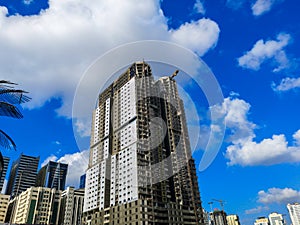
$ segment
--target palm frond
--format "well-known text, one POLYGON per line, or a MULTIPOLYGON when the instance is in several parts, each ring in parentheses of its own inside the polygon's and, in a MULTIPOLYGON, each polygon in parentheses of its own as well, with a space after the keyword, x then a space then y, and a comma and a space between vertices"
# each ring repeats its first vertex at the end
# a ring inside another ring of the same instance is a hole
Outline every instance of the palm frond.
POLYGON ((16 118, 22 118, 23 116, 16 106, 13 105, 9 103, 4 102, 0 102, 0 116, 6 116, 16 118))
POLYGON ((16 144, 14 142, 5 132, 0 129, 0 145, 4 147, 6 149, 12 150, 16 150, 16 144))
POLYGON ((0 80, 0 85, 3 84, 7 84, 18 85, 15 83, 13 83, 9 81, 5 80, 0 80))
POLYGON ((27 102, 31 100, 31 98, 24 94, 29 93, 27 92, 22 90, 8 89, 0 87, 0 101, 7 102, 11 104, 19 104, 27 102))

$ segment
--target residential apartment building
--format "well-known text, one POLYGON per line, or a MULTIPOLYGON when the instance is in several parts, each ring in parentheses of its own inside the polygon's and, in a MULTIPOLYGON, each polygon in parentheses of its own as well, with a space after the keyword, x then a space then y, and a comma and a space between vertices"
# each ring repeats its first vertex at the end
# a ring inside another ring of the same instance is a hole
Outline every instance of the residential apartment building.
POLYGON ((140 225, 171 224, 175 225, 186 224, 194 225, 204 224, 204 219, 194 161, 191 155, 190 146, 183 103, 179 96, 176 82, 174 77, 177 73, 169 77, 163 77, 155 82, 150 65, 144 62, 136 62, 117 79, 98 95, 97 106, 93 113, 89 163, 86 175, 84 206, 84 225, 105 224, 140 225))
POLYGON ((61 198, 60 217, 59 221, 59 225, 81 225, 82 223, 83 204, 84 198, 84 189, 76 189, 73 187, 69 187, 64 191, 62 193, 61 198))
POLYGON ((268 219, 269 218, 270 225, 285 225, 285 222, 283 216, 284 215, 274 212, 270 214, 269 215, 268 219))
POLYGON ((16 224, 40 224, 57 225, 59 218, 59 212, 61 201, 61 191, 59 190, 43 187, 31 187, 25 191, 15 198, 15 202, 13 206, 11 218, 11 223, 16 224))
POLYGON ((0 224, 4 223, 5 221, 6 216, 9 204, 10 198, 10 197, 11 196, 7 195, 0 194, 0 224))
POLYGON ((300 204, 298 203, 295 203, 291 204, 287 204, 287 206, 291 220, 293 225, 300 225, 300 204))
POLYGON ((211 214, 211 224, 214 225, 227 225, 227 216, 226 212, 225 212, 222 210, 214 210, 211 214))
POLYGON ((22 153, 18 159, 19 160, 13 161, 7 185, 5 194, 7 195, 11 195, 11 198, 13 198, 19 194, 25 191, 29 188, 35 185, 39 161, 39 157, 28 156, 23 154, 22 153))
POLYGON ((228 215, 226 216, 227 224, 230 225, 240 225, 239 216, 237 215, 228 215))
POLYGON ((68 164, 66 164, 58 162, 49 161, 47 164, 40 169, 37 175, 36 184, 35 186, 40 187, 57 188, 55 189, 60 190, 62 191, 65 189, 66 179, 68 168, 68 164))

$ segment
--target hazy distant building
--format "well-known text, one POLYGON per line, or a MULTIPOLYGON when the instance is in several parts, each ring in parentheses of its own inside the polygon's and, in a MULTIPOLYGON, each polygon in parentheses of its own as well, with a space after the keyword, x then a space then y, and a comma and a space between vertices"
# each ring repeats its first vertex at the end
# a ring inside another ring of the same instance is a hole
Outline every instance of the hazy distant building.
POLYGON ((260 217, 256 219, 254 225, 269 225, 269 219, 265 217, 260 217))
POLYGON ((79 188, 82 189, 80 188, 85 188, 85 186, 86 174, 82 174, 84 175, 80 176, 80 181, 79 188))
POLYGON ((31 187, 26 190, 16 197, 15 204, 13 208, 12 218, 11 223, 16 224, 41 224, 56 225, 58 224, 59 214, 61 195, 61 191, 54 189, 42 187, 31 187))
POLYGON ((294 203, 292 204, 288 204, 287 206, 291 220, 293 225, 300 225, 300 204, 298 203, 294 203))
POLYGON ((69 187, 64 191, 62 193, 61 198, 60 217, 59 221, 59 225, 81 225, 82 223, 83 202, 84 200, 84 189, 74 189, 74 187, 69 187))
POLYGON ((221 210, 216 210, 211 213, 211 224, 214 225, 227 225, 227 218, 226 220, 227 215, 223 210, 219 211, 221 210))
POLYGON ((228 215, 226 216, 227 224, 230 225, 240 225, 239 216, 237 215, 228 215))
POLYGON ((55 189, 60 190, 62 191, 65 189, 66 179, 68 168, 68 164, 66 164, 58 162, 49 161, 46 165, 41 168, 38 173, 35 186, 40 187, 57 188, 55 189))
POLYGON ((10 199, 10 197, 11 196, 7 195, 0 194, 0 224, 3 224, 5 222, 5 218, 7 213, 8 208, 10 199))
POLYGON ((274 212, 270 214, 269 215, 269 219, 270 225, 285 225, 285 222, 283 216, 284 215, 274 212))
POLYGON ((97 105, 93 113, 90 154, 86 177, 84 207, 84 224, 90 225, 107 224, 138 224, 153 225, 158 224, 195 225, 204 224, 204 220, 194 160, 191 155, 190 145, 183 102, 179 95, 175 79, 176 71, 171 77, 163 77, 155 81, 149 64, 142 62, 135 62, 123 74, 109 85, 98 97, 97 105), (165 124, 166 136, 163 130, 165 124))
POLYGON ((11 158, 7 157, 3 156, 3 163, 4 161, 3 169, 0 173, 0 193, 3 188, 3 186, 4 182, 8 167, 10 159, 11 158))
POLYGON ((25 191, 30 187, 35 186, 36 178, 37 174, 37 170, 39 162, 39 157, 28 156, 23 154, 21 154, 19 158, 15 161, 12 164, 12 165, 5 193, 8 195, 11 195, 12 198, 24 191, 25 191))

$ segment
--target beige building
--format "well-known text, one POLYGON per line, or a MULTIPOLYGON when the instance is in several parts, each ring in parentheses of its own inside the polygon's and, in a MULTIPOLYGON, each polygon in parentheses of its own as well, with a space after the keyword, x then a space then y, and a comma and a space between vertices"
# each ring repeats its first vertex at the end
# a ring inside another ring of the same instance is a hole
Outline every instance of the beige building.
POLYGON ((74 187, 68 187, 67 189, 62 192, 61 199, 60 215, 59 222, 60 225, 81 225, 83 207, 84 193, 84 189, 74 189, 74 187))
POLYGON ((269 213, 269 217, 270 225, 284 225, 285 223, 283 216, 284 215, 274 212, 270 214, 269 213))
POLYGON ((269 219, 265 217, 260 217, 258 218, 257 218, 254 224, 255 225, 269 225, 269 219))
POLYGON ((10 197, 11 196, 7 195, 0 194, 0 223, 4 223, 5 221, 5 219, 7 211, 9 205, 10 197))
POLYGON ((226 217, 227 223, 229 225, 240 225, 239 219, 238 215, 229 215, 226 217))
POLYGON ((61 201, 61 191, 54 189, 47 188, 43 187, 32 187, 27 189, 27 190, 23 192, 16 198, 16 202, 13 208, 12 223, 21 224, 58 224, 60 203, 61 201))

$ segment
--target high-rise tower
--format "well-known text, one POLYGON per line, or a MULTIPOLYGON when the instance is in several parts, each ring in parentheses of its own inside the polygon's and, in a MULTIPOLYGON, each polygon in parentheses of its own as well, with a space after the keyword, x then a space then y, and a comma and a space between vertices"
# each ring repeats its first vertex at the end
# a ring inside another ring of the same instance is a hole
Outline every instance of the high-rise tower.
POLYGON ((6 194, 11 196, 13 198, 22 192, 35 185, 36 178, 37 174, 37 170, 39 162, 39 157, 28 156, 23 154, 21 154, 18 160, 14 161, 12 165, 7 185, 6 190, 6 194))
POLYGON ((49 161, 47 164, 40 169, 37 175, 36 184, 37 187, 42 187, 55 188, 62 191, 65 190, 65 186, 67 173, 68 169, 68 164, 66 164, 58 162, 49 161))
POLYGON ((86 180, 84 206, 84 224, 128 224, 132 225, 179 224, 204 224, 204 218, 200 198, 194 160, 192 159, 183 103, 179 96, 175 79, 176 72, 170 77, 164 77, 154 82, 150 66, 144 62, 136 62, 99 95, 97 106, 93 113, 89 164, 86 173, 86 180))

